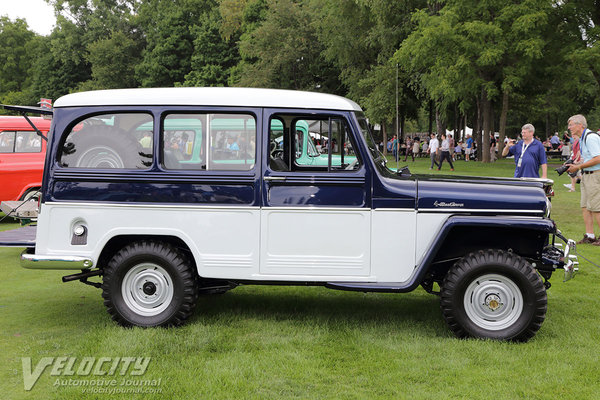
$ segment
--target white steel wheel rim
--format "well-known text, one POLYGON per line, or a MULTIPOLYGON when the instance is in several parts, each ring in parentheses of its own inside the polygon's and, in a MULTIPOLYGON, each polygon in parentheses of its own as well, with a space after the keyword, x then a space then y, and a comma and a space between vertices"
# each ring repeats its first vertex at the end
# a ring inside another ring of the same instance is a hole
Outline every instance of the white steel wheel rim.
POLYGON ((77 164, 78 167, 99 168, 124 168, 124 162, 118 153, 113 149, 107 146, 103 146, 95 146, 87 150, 81 155, 77 164))
POLYGON ((522 314, 524 305, 523 296, 519 288, 512 280, 505 276, 497 274, 486 274, 472 281, 467 288, 464 295, 464 309, 469 319, 480 328, 495 331, 507 328, 514 324, 522 314))
POLYGON ((153 263, 143 263, 135 266, 128 271, 123 280, 121 288, 123 299, 128 308, 140 315, 145 316, 156 316, 165 310, 170 304, 173 298, 174 292, 172 279, 165 269, 158 265, 153 263))

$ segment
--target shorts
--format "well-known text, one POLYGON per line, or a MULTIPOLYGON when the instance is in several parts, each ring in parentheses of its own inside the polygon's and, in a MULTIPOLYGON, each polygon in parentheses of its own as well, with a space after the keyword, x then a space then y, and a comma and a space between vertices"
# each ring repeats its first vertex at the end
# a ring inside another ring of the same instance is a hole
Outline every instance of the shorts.
POLYGON ((594 212, 600 212, 600 171, 596 171, 595 173, 591 174, 587 174, 583 173, 581 181, 581 207, 585 208, 589 211, 594 212))
POLYGON ((465 154, 467 155, 471 154, 471 148, 466 148, 465 150, 465 154))

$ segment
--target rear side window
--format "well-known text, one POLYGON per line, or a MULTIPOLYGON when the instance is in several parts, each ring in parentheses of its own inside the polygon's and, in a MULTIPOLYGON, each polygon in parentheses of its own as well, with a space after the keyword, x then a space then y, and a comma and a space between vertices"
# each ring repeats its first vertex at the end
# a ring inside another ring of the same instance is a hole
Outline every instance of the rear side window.
POLYGON ((59 162, 63 167, 74 168, 120 169, 148 169, 152 163, 152 142, 153 120, 151 115, 142 113, 114 113, 97 115, 82 120, 71 129, 66 136, 59 154, 59 162))
POLYGON ((256 140, 256 120, 253 115, 245 114, 221 114, 195 113, 193 114, 170 114, 165 117, 162 124, 161 142, 163 166, 168 169, 203 170, 232 170, 245 171, 250 170, 255 166, 256 140))
POLYGON ((42 148, 41 139, 35 132, 27 131, 4 131, 0 133, 0 153, 40 153, 42 148))

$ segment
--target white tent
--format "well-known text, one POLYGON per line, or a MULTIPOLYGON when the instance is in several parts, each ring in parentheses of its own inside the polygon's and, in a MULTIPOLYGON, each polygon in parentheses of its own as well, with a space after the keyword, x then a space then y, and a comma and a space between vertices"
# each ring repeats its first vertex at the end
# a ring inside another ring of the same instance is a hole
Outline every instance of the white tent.
POLYGON ((454 130, 446 130, 446 135, 451 134, 453 135, 451 136, 455 139, 465 138, 467 134, 468 135, 472 135, 473 133, 473 129, 467 126, 465 129, 460 131, 458 136, 454 134, 454 130))

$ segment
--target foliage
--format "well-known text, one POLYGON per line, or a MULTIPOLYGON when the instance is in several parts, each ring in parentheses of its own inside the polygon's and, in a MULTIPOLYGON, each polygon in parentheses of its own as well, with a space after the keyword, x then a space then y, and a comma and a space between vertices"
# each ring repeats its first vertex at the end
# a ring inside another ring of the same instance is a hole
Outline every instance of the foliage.
POLYGON ((240 58, 236 43, 237 35, 233 35, 226 39, 221 35, 220 31, 222 24, 221 14, 217 8, 214 8, 202 15, 197 25, 193 25, 192 32, 194 49, 191 58, 191 70, 185 77, 184 86, 226 86, 230 77, 232 68, 236 66, 240 58))
POLYGON ((240 40, 241 69, 237 85, 242 86, 326 91, 335 93, 339 91, 338 71, 320 55, 325 48, 319 41, 315 30, 316 16, 311 9, 310 4, 292 0, 268 0, 265 5, 268 10, 262 23, 251 31, 245 33, 240 40))
POLYGON ((0 101, 35 104, 40 97, 56 98, 73 91, 124 87, 177 86, 255 86, 323 91, 346 96, 361 104, 370 120, 394 131, 397 94, 401 121, 408 119, 407 126, 426 125, 425 120, 435 119, 439 130, 467 121, 471 127, 514 135, 525 122, 533 122, 541 136, 565 129, 565 120, 574 113, 589 113, 592 121, 600 121, 598 95, 600 88, 600 2, 593 0, 485 0, 398 0, 46 0, 54 6, 58 25, 48 37, 32 33, 23 20, 0 19, 0 101))

